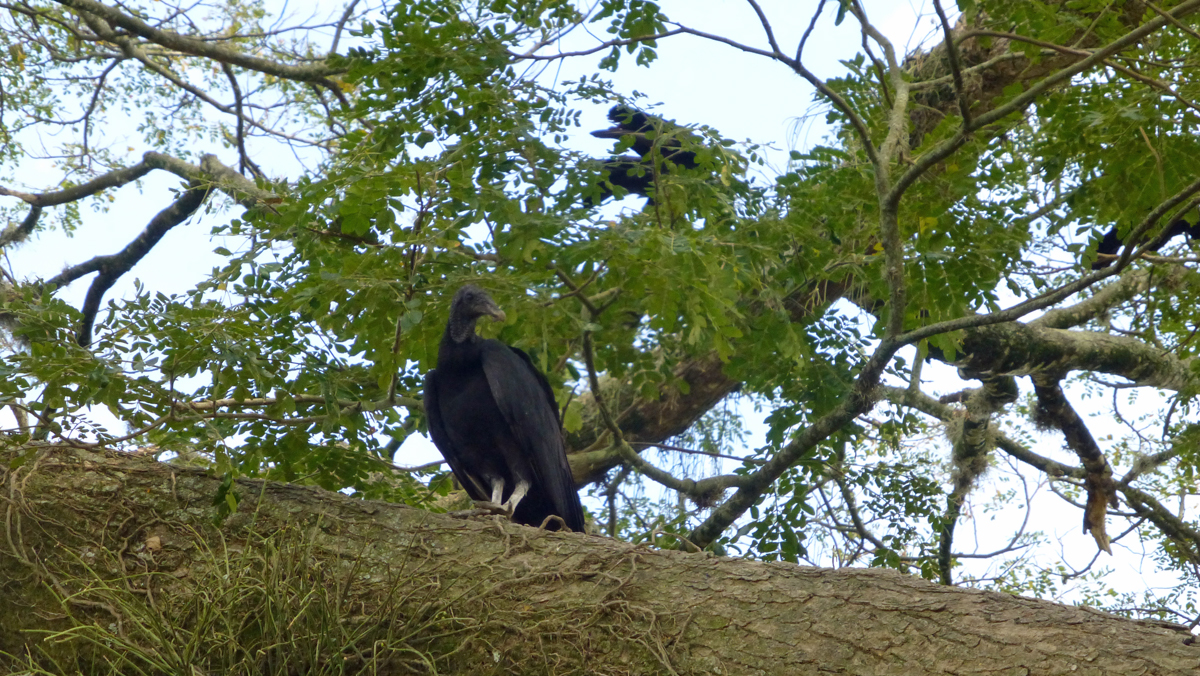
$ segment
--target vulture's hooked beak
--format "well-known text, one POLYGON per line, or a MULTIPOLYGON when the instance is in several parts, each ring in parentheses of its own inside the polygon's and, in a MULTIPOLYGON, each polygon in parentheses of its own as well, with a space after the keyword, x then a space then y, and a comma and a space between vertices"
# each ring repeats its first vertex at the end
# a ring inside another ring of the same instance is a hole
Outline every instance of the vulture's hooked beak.
POLYGON ((498 306, 493 303, 489 303, 486 309, 486 314, 493 318, 493 322, 502 322, 506 320, 506 315, 498 306))

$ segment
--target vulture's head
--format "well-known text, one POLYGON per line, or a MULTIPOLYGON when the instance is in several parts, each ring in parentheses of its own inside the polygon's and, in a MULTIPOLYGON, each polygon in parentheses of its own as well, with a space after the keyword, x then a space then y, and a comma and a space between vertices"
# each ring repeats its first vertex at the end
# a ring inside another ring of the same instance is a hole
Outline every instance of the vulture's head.
POLYGON ((461 342, 474 335, 475 321, 481 317, 490 316, 495 321, 505 321, 505 314, 485 291, 474 285, 465 285, 455 294, 451 305, 449 326, 452 339, 457 342, 461 342))

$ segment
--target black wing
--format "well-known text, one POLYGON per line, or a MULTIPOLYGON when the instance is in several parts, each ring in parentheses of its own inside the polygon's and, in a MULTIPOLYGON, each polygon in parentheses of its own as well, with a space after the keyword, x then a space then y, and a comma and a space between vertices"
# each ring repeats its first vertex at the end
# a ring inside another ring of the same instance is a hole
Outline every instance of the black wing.
POLYGON ((473 500, 490 500, 490 494, 467 469, 444 426, 439 405, 439 381, 436 369, 431 369, 426 375, 424 382, 424 406, 430 435, 435 445, 449 465, 453 473, 473 500))
POLYGON ((566 456, 558 413, 552 390, 544 375, 536 369, 526 353, 494 340, 486 340, 482 346, 482 364, 495 402, 529 461, 537 486, 552 503, 556 512, 574 532, 584 532, 584 523, 582 509, 566 456))

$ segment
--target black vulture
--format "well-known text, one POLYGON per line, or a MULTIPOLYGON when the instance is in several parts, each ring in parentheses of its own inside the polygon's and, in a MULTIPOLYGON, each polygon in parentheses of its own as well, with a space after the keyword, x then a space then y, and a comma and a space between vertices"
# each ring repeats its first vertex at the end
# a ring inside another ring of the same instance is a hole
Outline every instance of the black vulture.
POLYGON ((632 137, 631 149, 644 161, 652 160, 651 153, 656 151, 672 163, 683 167, 694 168, 698 166, 696 153, 684 150, 678 135, 678 126, 674 123, 650 116, 643 112, 619 103, 611 108, 607 117, 615 126, 609 129, 591 132, 594 137, 620 140, 627 136, 632 137))
MULTIPOLYGON (((1182 219, 1178 219, 1170 224, 1164 236, 1160 237, 1156 245, 1151 247, 1150 252, 1156 252, 1164 246, 1177 235, 1186 234, 1190 240, 1200 239, 1200 221, 1194 226, 1182 219)), ((1111 230, 1106 233, 1097 248, 1097 253, 1115 256, 1119 253, 1124 243, 1118 234, 1118 229, 1115 225, 1111 230)), ((1093 270, 1097 270, 1107 268, 1115 262, 1115 258, 1105 258, 1094 261, 1091 266, 1093 270)))
POLYGON ((632 137, 631 149, 638 156, 622 155, 606 161, 603 166, 607 173, 606 181, 600 184, 601 194, 598 200, 586 200, 590 205, 606 199, 614 194, 611 186, 618 186, 629 192, 651 198, 655 172, 655 153, 660 154, 669 163, 660 163, 659 170, 668 169, 673 165, 690 169, 698 167, 696 153, 683 149, 677 134, 671 132, 678 129, 677 125, 646 114, 623 104, 618 104, 609 109, 608 118, 615 126, 609 129, 591 132, 594 137, 620 140, 628 136, 632 137))
MULTIPOLYGON (((480 338, 475 332, 476 320, 486 315, 501 322, 506 316, 485 291, 473 285, 465 285, 453 297, 447 326, 439 347, 437 367, 426 374, 424 403, 431 437, 465 490, 474 501, 510 515, 515 522, 540 527, 551 514, 559 517, 572 531, 584 531, 583 512, 565 453, 560 421, 550 385, 525 352, 496 340, 480 338)), ((546 527, 557 530, 559 524, 552 519, 546 527)))

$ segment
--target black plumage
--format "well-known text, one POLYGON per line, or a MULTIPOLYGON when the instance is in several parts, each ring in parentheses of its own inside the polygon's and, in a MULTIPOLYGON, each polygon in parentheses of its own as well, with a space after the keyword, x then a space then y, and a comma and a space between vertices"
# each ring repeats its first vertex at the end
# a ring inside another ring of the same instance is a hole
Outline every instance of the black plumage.
MULTIPOLYGON (((540 527, 549 515, 557 515, 572 531, 584 531, 583 512, 566 457, 560 423, 552 389, 526 353, 496 340, 479 338, 475 332, 476 320, 485 315, 501 321, 505 315, 484 290, 469 284, 454 294, 448 323, 439 347, 437 367, 426 374, 424 401, 431 437, 471 499, 510 514, 515 522, 540 527)), ((557 529, 559 524, 552 520, 546 528, 557 529)))
MULTIPOLYGON (((1156 252, 1178 235, 1185 234, 1189 240, 1200 239, 1200 222, 1193 226, 1183 219, 1177 219, 1171 223, 1167 230, 1148 251, 1156 252)), ((1115 225, 1111 230, 1106 233, 1097 248, 1097 253, 1112 256, 1118 255, 1124 243, 1118 234, 1118 229, 1115 225)), ((1116 261, 1112 258, 1103 258, 1093 262, 1091 268, 1095 270, 1107 268, 1116 261)))
POLYGON ((631 150, 638 156, 622 155, 607 160, 603 166, 607 176, 599 185, 601 192, 598 200, 588 200, 589 204, 596 203, 614 195, 613 186, 621 187, 627 192, 641 195, 653 199, 653 191, 656 155, 659 162, 658 171, 670 170, 676 166, 691 169, 698 167, 697 153, 683 149, 676 125, 619 103, 610 109, 608 117, 615 127, 591 132, 594 137, 618 140, 632 136, 631 150))
MULTIPOLYGON (((1114 255, 1118 254, 1123 244, 1118 234, 1117 226, 1115 226, 1105 234, 1097 248, 1097 254, 1114 255)), ((1092 269, 1096 270, 1105 268, 1111 265, 1113 261, 1112 259, 1098 259, 1092 263, 1092 269)))
POLYGON ((650 116, 643 112, 622 104, 612 106, 607 117, 615 126, 609 129, 595 131, 591 133, 596 138, 621 139, 627 136, 633 137, 631 148, 642 161, 652 160, 652 153, 657 152, 665 159, 676 165, 691 168, 697 168, 697 158, 695 152, 683 150, 679 135, 679 127, 674 123, 650 116))

